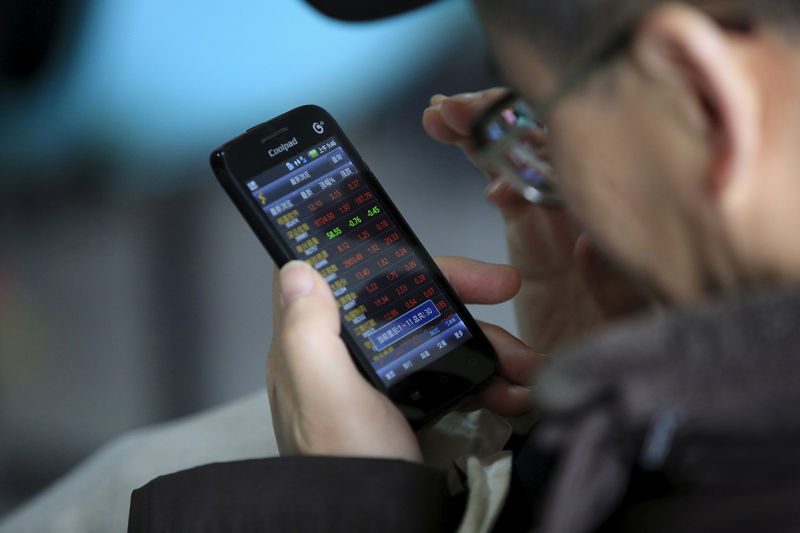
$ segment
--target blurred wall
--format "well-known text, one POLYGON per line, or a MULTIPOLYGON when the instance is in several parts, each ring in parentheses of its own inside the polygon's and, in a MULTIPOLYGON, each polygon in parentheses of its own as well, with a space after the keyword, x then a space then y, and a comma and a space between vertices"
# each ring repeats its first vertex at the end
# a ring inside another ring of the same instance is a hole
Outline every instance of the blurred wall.
MULTIPOLYGON (((0 445, 0 514, 63 474, 105 440, 135 427, 179 416, 242 396, 262 387, 265 356, 271 333, 270 287, 273 263, 214 181, 206 162, 210 149, 249 127, 299 103, 323 104, 338 119, 433 255, 464 255, 501 263, 505 258, 500 217, 481 197, 485 181, 454 148, 438 146, 424 136, 419 120, 431 93, 452 93, 495 85, 480 35, 465 2, 448 2, 393 20, 362 26, 339 24, 320 17, 297 2, 128 2, 89 1, 78 24, 60 30, 76 42, 71 55, 58 54, 34 84, 6 87, 2 93, 0 135, 0 445)), ((514 329, 510 306, 474 309, 478 316, 514 329)))

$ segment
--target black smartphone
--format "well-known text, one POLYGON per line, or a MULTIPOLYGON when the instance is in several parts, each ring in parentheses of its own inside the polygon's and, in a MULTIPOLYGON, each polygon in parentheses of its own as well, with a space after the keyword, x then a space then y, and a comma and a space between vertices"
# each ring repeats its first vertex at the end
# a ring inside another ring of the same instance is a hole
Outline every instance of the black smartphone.
POLYGON ((308 104, 258 125, 212 152, 210 162, 219 181, 279 267, 292 259, 303 260, 318 270, 331 287, 340 309, 343 340, 364 376, 397 405, 414 427, 420 427, 474 393, 494 375, 498 359, 490 343, 337 123, 324 109, 308 104))

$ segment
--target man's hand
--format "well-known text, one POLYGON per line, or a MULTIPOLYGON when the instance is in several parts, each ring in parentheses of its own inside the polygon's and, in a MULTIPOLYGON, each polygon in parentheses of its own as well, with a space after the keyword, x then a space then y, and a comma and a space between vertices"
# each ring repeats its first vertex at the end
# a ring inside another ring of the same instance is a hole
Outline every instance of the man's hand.
MULTIPOLYGON (((276 435, 281 453, 395 458, 421 462, 421 453, 413 431, 399 410, 360 375, 340 337, 340 320, 337 305, 327 284, 314 269, 302 262, 292 262, 285 266, 273 284, 274 332, 267 365, 267 382, 276 435)), ((501 328, 484 324, 484 330, 500 356, 500 372, 478 398, 478 403, 506 415, 519 415, 531 410, 531 395, 527 387, 540 360, 539 356, 501 328)), ((463 300, 469 303, 496 304, 512 298, 520 287, 520 277, 516 269, 459 258, 443 258, 436 261, 463 300)))
POLYGON ((415 435, 400 411, 360 375, 340 336, 340 319, 336 302, 328 285, 318 272, 304 262, 292 261, 281 269, 278 282, 273 284, 274 332, 267 364, 267 383, 278 446, 282 455, 300 454, 396 458, 421 462, 422 457, 415 435))
MULTIPOLYGON (((518 268, 522 275, 522 287, 515 301, 517 316, 522 339, 530 346, 542 353, 547 353, 585 333, 605 321, 644 306, 645 300, 622 275, 608 263, 580 230, 569 213, 563 210, 532 205, 502 181, 493 176, 486 192, 488 198, 499 207, 506 223, 511 264, 518 268)), ((472 159, 473 148, 470 136, 471 124, 480 112, 507 92, 506 88, 494 88, 479 92, 446 97, 438 94, 431 99, 431 105, 423 114, 423 125, 429 135, 437 141, 458 146, 472 159)))

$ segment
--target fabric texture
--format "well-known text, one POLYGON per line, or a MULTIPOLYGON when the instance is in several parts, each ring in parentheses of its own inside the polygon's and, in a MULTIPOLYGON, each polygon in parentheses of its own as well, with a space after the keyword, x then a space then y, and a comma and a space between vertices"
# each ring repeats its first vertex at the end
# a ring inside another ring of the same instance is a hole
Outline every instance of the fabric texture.
POLYGON ((133 493, 129 526, 129 531, 146 533, 165 532, 242 532, 246 531, 327 532, 398 533, 402 532, 437 533, 443 530, 448 493, 444 475, 438 470, 418 464, 391 460, 314 457, 285 457, 273 459, 209 465, 159 478, 133 493))
MULTIPOLYGON (((732 526, 722 508, 727 497, 749 501, 740 511, 756 513, 767 506, 770 492, 794 490, 800 498, 800 386, 800 291, 775 289, 712 303, 696 309, 661 315, 636 323, 623 325, 555 360, 536 384, 537 405, 546 415, 517 460, 524 463, 539 453, 558 457, 543 506, 541 533, 582 533, 596 530, 612 519, 619 525, 631 502, 646 501, 654 517, 659 515, 658 502, 673 506, 678 498, 696 498, 697 509, 684 502, 686 514, 670 515, 670 528, 685 531, 702 500, 721 503, 705 510, 708 520, 715 516, 720 525, 732 526)), ((785 530, 800 530, 800 507, 783 508, 785 530)), ((639 511, 639 531, 657 527, 639 511)))
POLYGON ((209 465, 157 478, 132 494, 128 532, 183 531, 236 532, 257 530, 262 527, 275 532, 330 531, 454 531, 457 527, 458 533, 485 533, 490 531, 503 506, 511 474, 511 453, 499 453, 511 435, 511 423, 485 410, 470 412, 452 412, 418 435, 427 465, 382 460, 323 457, 288 457, 209 465), (468 490, 463 506, 458 496, 468 490))

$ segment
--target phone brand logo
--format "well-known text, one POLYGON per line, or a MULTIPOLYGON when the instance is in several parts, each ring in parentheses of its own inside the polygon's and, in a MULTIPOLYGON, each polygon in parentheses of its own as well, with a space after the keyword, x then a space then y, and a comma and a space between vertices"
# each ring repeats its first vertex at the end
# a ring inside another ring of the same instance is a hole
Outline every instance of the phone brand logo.
POLYGON ((295 136, 293 139, 274 148, 268 150, 268 153, 271 158, 273 158, 284 152, 286 152, 291 148, 300 144, 295 136))

